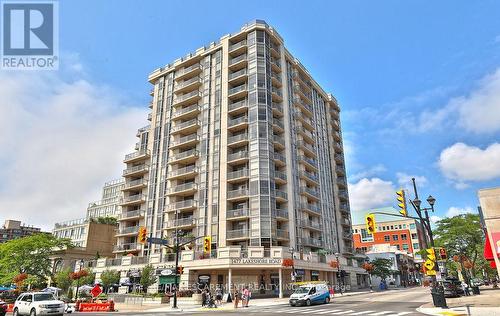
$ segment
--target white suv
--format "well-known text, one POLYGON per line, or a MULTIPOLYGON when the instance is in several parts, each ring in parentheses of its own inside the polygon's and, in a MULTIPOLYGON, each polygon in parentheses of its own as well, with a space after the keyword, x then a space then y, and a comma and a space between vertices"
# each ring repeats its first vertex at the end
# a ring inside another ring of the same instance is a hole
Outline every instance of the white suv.
POLYGON ((13 310, 14 316, 21 315, 28 315, 32 316, 41 315, 64 315, 64 307, 65 305, 63 301, 57 300, 54 297, 52 293, 46 292, 33 292, 31 293, 23 293, 16 299, 13 310))

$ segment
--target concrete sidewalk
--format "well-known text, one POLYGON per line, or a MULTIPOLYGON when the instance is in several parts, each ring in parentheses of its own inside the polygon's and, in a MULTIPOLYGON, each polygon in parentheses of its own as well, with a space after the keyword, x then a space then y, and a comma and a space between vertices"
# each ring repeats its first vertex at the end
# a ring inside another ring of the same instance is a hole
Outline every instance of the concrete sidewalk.
POLYGON ((456 298, 446 298, 449 309, 437 308, 433 306, 432 302, 427 303, 418 308, 417 311, 429 315, 455 315, 488 316, 500 316, 500 288, 494 289, 490 287, 480 287, 481 295, 463 296, 456 298))

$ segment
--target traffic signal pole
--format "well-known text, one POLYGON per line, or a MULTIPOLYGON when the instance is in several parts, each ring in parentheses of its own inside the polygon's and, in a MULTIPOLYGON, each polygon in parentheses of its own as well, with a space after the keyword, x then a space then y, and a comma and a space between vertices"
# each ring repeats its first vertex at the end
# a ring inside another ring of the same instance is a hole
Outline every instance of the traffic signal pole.
POLYGON ((177 301, 178 281, 178 277, 180 278, 180 274, 179 277, 177 271, 178 271, 179 257, 179 236, 178 231, 176 228, 175 235, 175 268, 174 287, 174 292, 173 307, 171 308, 177 309, 177 301))

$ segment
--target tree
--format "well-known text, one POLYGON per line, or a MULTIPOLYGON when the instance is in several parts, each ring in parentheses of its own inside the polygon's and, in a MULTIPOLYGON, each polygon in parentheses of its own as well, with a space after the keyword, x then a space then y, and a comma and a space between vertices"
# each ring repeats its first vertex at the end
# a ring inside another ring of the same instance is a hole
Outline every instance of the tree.
POLYGON ((390 259, 380 258, 376 258, 370 262, 373 266, 373 267, 370 273, 373 275, 377 276, 384 280, 389 276, 392 274, 393 270, 391 269, 392 265, 392 261, 390 259))
POLYGON ((71 268, 68 268, 63 270, 56 273, 54 277, 55 282, 57 286, 58 287, 65 293, 67 294, 69 289, 71 286, 73 281, 70 276, 71 272, 71 268))
POLYGON ((120 277, 120 272, 112 270, 105 270, 101 275, 101 281, 105 291, 107 294, 107 291, 111 285, 119 283, 120 277))
POLYGON ((30 280, 36 279, 38 283, 44 282, 47 277, 51 275, 51 261, 49 257, 54 248, 69 248, 73 246, 68 239, 61 239, 57 238, 51 234, 41 233, 9 241, 0 245, 0 284, 12 284, 14 276, 25 273, 30 277, 30 280))
POLYGON ((143 289, 143 291, 147 292, 147 288, 156 282, 155 270, 153 266, 151 265, 146 265, 142 270, 140 281, 140 283, 143 289))
POLYGON ((95 219, 91 219, 91 221, 96 222, 100 224, 117 225, 118 223, 116 218, 114 217, 107 216, 105 217, 99 217, 95 219))
POLYGON ((73 284, 76 285, 77 283, 81 286, 82 285, 94 285, 95 275, 90 269, 84 269, 77 272, 75 272, 71 274, 71 278, 74 280, 73 284))
MULTIPOLYGON (((472 274, 475 275, 477 264, 482 256, 484 246, 483 231, 481 227, 479 215, 477 214, 464 214, 448 218, 444 218, 436 223, 436 227, 433 233, 435 237, 435 245, 446 249, 448 257, 450 258, 454 256, 464 257, 471 261, 472 265, 472 274)), ((468 278, 464 276, 466 280, 468 278)))

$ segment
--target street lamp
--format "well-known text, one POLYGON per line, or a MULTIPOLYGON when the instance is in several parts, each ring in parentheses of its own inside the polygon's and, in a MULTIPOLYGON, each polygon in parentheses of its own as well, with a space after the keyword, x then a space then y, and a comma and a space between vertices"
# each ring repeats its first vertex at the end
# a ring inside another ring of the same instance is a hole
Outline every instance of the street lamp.
POLYGON ((292 272, 291 276, 292 282, 295 282, 296 278, 296 275, 294 267, 294 249, 293 247, 289 247, 289 251, 292 259, 292 272))
POLYGON ((339 254, 338 252, 334 254, 336 258, 337 264, 337 270, 338 268, 337 276, 339 277, 340 285, 340 291, 341 295, 343 294, 342 289, 344 285, 343 279, 341 271, 340 263, 339 259, 340 253, 339 254))
MULTIPOLYGON (((370 274, 371 270, 372 269, 368 270, 367 270, 369 278, 369 284, 370 292, 373 292, 372 288, 372 284, 371 273, 370 274)), ((367 256, 365 259, 365 261, 366 265, 370 264, 370 260, 367 256)))
MULTIPOLYGON (((78 300, 80 278, 79 276, 77 279, 77 280, 76 298, 74 299, 78 300)), ((79 273, 82 269, 84 264, 84 260, 82 259, 81 259, 77 262, 79 263, 79 267, 78 271, 79 273)))

